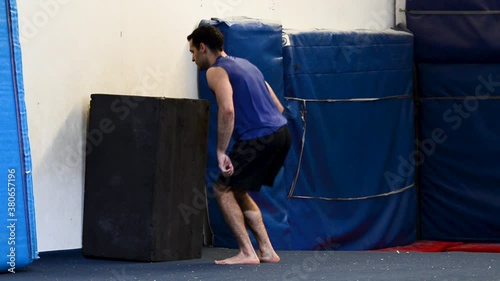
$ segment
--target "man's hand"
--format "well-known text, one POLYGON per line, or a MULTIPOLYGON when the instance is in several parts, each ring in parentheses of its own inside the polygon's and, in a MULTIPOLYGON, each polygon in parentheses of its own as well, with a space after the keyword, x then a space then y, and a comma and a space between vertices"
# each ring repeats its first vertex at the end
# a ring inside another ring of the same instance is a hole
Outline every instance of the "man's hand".
POLYGON ((232 163, 229 157, 224 153, 217 153, 218 160, 218 164, 220 169, 223 176, 227 178, 229 177, 233 174, 234 170, 234 168, 232 163))

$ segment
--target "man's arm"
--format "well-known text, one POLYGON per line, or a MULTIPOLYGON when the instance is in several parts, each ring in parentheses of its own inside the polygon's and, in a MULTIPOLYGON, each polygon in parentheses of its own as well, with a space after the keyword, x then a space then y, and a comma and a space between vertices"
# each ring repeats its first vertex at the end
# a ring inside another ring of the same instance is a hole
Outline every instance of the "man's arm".
POLYGON ((231 175, 233 169, 230 160, 226 154, 234 127, 234 117, 235 117, 233 101, 233 91, 227 74, 225 70, 219 67, 213 67, 208 69, 206 74, 209 87, 213 90, 216 96, 218 108, 218 129, 217 150, 217 154, 219 165, 219 167, 225 176, 231 175))
POLYGON ((281 113, 283 113, 284 109, 284 108, 280 102, 272 88, 268 83, 266 80, 266 85, 270 93, 273 100, 273 101, 280 112, 281 113))

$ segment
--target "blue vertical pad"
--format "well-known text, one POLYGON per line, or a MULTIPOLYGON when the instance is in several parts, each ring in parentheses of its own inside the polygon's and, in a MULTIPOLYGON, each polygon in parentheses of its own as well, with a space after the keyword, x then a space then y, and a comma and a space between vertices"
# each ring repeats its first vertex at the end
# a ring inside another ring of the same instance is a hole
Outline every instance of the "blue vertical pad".
MULTIPOLYGON (((282 29, 281 24, 246 18, 232 18, 230 19, 223 19, 203 20, 199 25, 208 24, 218 27, 225 36, 225 50, 229 55, 246 58, 261 70, 265 78, 272 87, 279 99, 283 101, 283 88, 282 29)), ((214 246, 236 247, 235 241, 220 212, 213 194, 213 186, 219 175, 216 153, 217 137, 217 105, 214 94, 208 87, 206 80, 206 71, 199 73, 199 97, 210 101, 209 147, 208 151, 207 178, 208 203, 211 227, 214 234, 214 246)), ((286 191, 282 171, 278 176, 272 189, 265 187, 258 193, 251 194, 256 203, 260 206, 264 220, 268 228, 268 232, 271 240, 276 249, 290 249, 291 243, 288 231, 286 191)))
POLYGON ((287 44, 284 49, 285 89, 289 122, 292 134, 293 144, 286 163, 285 178, 290 200, 289 217, 291 234, 295 249, 321 249, 354 250, 370 249, 410 243, 416 239, 416 192, 414 184, 415 172, 410 166, 414 144, 414 116, 412 91, 413 81, 413 39, 412 34, 388 30, 383 32, 365 31, 342 32, 323 30, 305 32, 289 31, 285 36, 287 44))
POLYGON ((415 35, 415 53, 417 61, 429 63, 500 63, 500 0, 442 0, 438 1, 430 0, 406 0, 406 16, 408 29, 415 35))
POLYGON ((20 268, 27 266, 37 257, 35 218, 31 174, 31 163, 23 85, 21 57, 18 29, 16 0, 4 1, 0 7, 0 154, 0 271, 16 272, 20 268))
POLYGON ((500 220, 498 216, 500 212, 500 167, 498 159, 500 159, 500 112, 500 64, 420 64, 418 70, 421 102, 419 127, 423 153, 420 174, 421 204, 421 226, 422 238, 432 240, 483 241, 499 242, 500 220))

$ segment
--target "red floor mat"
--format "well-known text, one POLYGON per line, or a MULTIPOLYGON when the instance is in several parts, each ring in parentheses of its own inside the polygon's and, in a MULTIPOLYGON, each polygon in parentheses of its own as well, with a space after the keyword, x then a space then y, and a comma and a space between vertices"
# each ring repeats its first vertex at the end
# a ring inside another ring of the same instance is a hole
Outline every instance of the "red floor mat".
POLYGON ((418 241, 412 244, 404 246, 394 247, 375 250, 376 251, 389 252, 393 252, 397 251, 402 252, 447 252, 451 251, 474 252, 481 252, 500 253, 500 244, 478 243, 449 242, 443 241, 426 241, 418 241))
POLYGON ((432 241, 418 241, 410 245, 395 247, 387 248, 376 250, 377 251, 383 251, 392 252, 396 251, 403 252, 443 252, 448 248, 462 245, 465 243, 459 242, 452 242, 432 241))
POLYGON ((473 252, 483 252, 496 253, 500 253, 500 244, 477 243, 476 243, 467 243, 465 244, 447 248, 446 251, 454 251, 473 252))

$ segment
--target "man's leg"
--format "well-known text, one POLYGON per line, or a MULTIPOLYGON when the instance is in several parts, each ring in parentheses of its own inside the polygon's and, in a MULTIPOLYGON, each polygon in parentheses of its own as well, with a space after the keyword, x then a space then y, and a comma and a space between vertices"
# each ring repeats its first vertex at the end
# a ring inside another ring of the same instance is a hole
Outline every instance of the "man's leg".
POLYGON ((259 247, 258 255, 261 262, 279 262, 280 258, 274 250, 269 238, 265 227, 260 209, 254 201, 246 191, 234 191, 234 194, 239 205, 242 211, 248 225, 254 234, 257 240, 259 247))
POLYGON ((240 251, 236 256, 223 260, 216 260, 215 264, 258 264, 260 261, 251 243, 245 224, 243 213, 237 201, 236 201, 234 192, 230 188, 217 184, 215 184, 214 191, 217 202, 226 222, 232 231, 236 238, 240 251))

